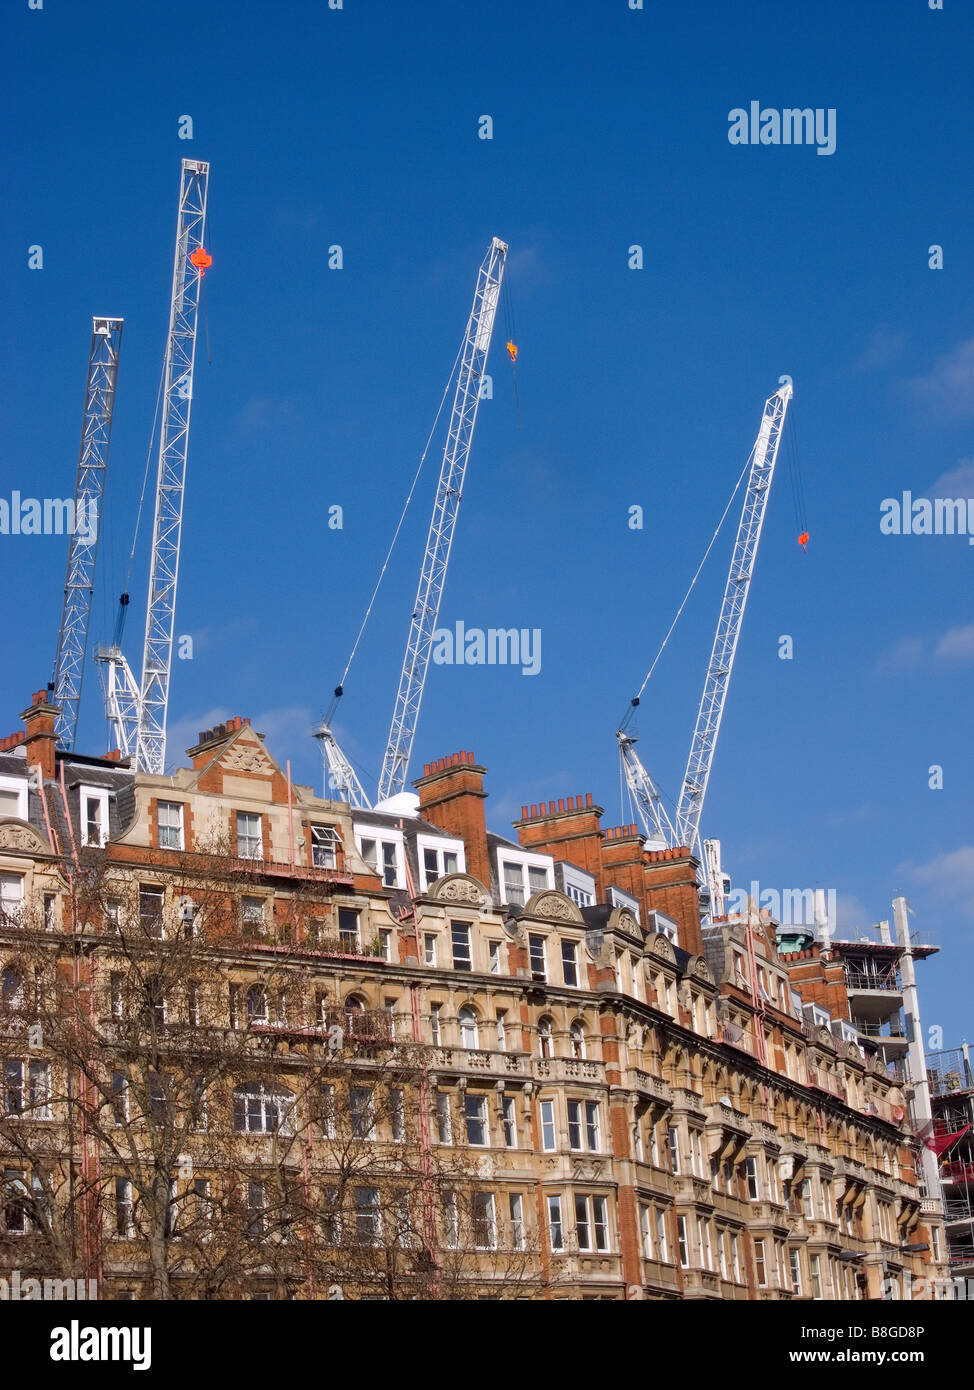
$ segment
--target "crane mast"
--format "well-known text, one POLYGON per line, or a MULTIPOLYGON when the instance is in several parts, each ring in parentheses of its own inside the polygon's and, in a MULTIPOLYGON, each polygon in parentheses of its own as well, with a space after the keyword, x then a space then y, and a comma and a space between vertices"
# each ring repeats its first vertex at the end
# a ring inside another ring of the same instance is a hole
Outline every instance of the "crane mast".
POLYGON ((784 421, 793 392, 791 381, 787 380, 765 403, 760 428, 754 448, 747 490, 736 539, 675 820, 676 844, 696 849, 703 806, 761 534, 784 421))
POLYGON ((134 762, 137 770, 161 775, 165 764, 166 730, 183 505, 199 301, 207 256, 203 248, 209 163, 184 158, 182 165, 170 318, 165 362, 152 550, 134 762))
POLYGON ((53 676, 54 702, 60 709, 55 726, 58 744, 69 751, 74 747, 82 690, 102 505, 107 472, 123 320, 112 316, 94 316, 93 321, 83 415, 80 450, 74 497, 74 519, 69 546, 62 613, 53 676))
POLYGON ((404 790, 439 610, 478 408, 481 384, 490 346, 508 247, 495 236, 482 263, 460 357, 453 405, 422 567, 404 655, 396 701, 379 782, 379 801, 391 797, 404 790))
POLYGON ((616 735, 627 784, 633 796, 637 811, 648 839, 661 841, 664 847, 672 847, 676 842, 676 835, 654 782, 636 754, 634 746, 637 737, 619 730, 616 735))
POLYGON ((339 745, 328 723, 323 721, 316 730, 314 736, 319 740, 325 774, 324 794, 327 798, 330 791, 337 794, 330 799, 346 800, 355 809, 372 809, 371 804, 354 770, 339 745))

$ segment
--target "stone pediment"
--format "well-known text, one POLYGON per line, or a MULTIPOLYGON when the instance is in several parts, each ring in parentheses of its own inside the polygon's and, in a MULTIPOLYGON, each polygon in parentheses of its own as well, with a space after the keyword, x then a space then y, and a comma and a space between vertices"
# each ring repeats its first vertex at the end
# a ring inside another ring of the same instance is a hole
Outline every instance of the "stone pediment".
POLYGON ((676 960, 675 952, 672 944, 666 936, 661 933, 654 933, 647 938, 646 947, 647 954, 670 964, 675 964, 676 960))
POLYGON ((579 907, 566 895, 554 890, 543 890, 530 897, 521 912, 520 917, 567 922, 580 926, 586 925, 579 907))
POLYGON ((51 854, 51 849, 46 837, 26 822, 18 819, 8 819, 0 823, 0 850, 5 849, 32 853, 51 854))
POLYGON ((483 909, 490 906, 489 895, 480 882, 470 875, 458 873, 443 876, 437 879, 429 890, 427 895, 435 900, 483 909))
POLYGON ((269 775, 277 770, 276 765, 256 738, 246 738, 242 737, 230 744, 218 759, 218 764, 224 771, 232 773, 254 773, 269 775))
POLYGON ((685 976, 691 978, 708 985, 714 985, 714 978, 706 959, 701 955, 695 955, 686 963, 685 976))

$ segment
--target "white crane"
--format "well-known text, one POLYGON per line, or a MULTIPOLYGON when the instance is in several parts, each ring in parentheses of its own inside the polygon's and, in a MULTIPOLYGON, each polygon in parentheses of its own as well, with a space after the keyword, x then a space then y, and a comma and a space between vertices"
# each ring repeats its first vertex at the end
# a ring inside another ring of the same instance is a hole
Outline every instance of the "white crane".
POLYGON ((169 326, 162 387, 162 407, 151 561, 141 679, 137 685, 120 647, 121 621, 113 645, 99 649, 96 659, 107 664, 104 705, 118 746, 136 770, 162 774, 165 765, 166 723, 169 688, 199 302, 203 277, 211 259, 203 246, 209 169, 207 162, 185 159, 182 163, 169 326))
POLYGON ((793 392, 790 378, 784 378, 781 386, 765 403, 758 435, 751 456, 749 478, 679 802, 672 823, 667 816, 653 782, 633 749, 634 737, 620 730, 617 735, 624 771, 647 836, 670 847, 689 847, 706 867, 705 876, 712 903, 722 901, 718 842, 705 842, 710 848, 701 853, 699 826, 764 519, 784 421, 793 392))
MULTIPOLYGON (((390 798, 404 789, 445 579, 499 298, 508 245, 494 237, 480 268, 472 307, 457 360, 457 374, 452 411, 399 684, 397 697, 379 784, 379 801, 390 798)), ((339 684, 328 713, 314 733, 321 746, 326 792, 332 791, 358 809, 371 809, 371 804, 347 757, 339 746, 329 722, 343 689, 339 684)), ((361 636, 392 550, 391 545, 358 636, 361 636)), ((406 510, 393 537, 394 546, 406 510)))
POLYGON ((53 677, 54 702, 60 709, 55 726, 59 746, 70 751, 74 747, 83 683, 102 504, 106 481, 123 320, 113 316, 94 316, 93 321, 83 415, 80 450, 74 498, 74 520, 69 547, 61 621, 53 677))
POLYGON ((413 607, 394 711, 379 781, 379 801, 387 799, 404 790, 445 579, 477 415, 482 380, 489 351, 508 248, 507 244, 494 237, 480 268, 474 298, 460 355, 454 400, 415 603, 413 607))

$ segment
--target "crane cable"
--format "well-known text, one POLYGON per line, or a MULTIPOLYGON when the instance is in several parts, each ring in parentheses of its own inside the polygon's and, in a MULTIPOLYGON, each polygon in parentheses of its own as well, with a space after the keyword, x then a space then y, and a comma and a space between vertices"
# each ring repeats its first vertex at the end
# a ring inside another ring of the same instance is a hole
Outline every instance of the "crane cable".
POLYGON ((793 413, 786 445, 798 544, 805 550, 809 539, 805 493, 799 453, 797 429, 793 413))
POLYGON ((623 731, 632 719, 634 711, 659 661, 673 631, 690 597, 692 591, 714 544, 743 481, 751 466, 754 453, 753 445, 750 453, 706 549, 674 618, 635 697, 631 701, 619 727, 623 731))
POLYGON ((444 390, 429 434, 397 524, 383 562, 362 621, 347 661, 340 681, 335 688, 333 698, 325 717, 325 723, 330 724, 339 700, 343 693, 343 688, 368 621, 411 502, 446 400, 454 380, 454 375, 467 339, 466 330, 444 390))

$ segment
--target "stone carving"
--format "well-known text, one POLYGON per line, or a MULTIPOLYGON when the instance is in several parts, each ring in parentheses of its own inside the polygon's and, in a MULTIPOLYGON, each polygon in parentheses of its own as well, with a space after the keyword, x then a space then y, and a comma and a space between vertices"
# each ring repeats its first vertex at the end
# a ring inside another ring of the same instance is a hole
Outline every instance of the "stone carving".
POLYGON ((46 853, 50 853, 50 848, 46 840, 41 834, 25 823, 20 821, 7 821, 0 824, 0 848, 46 853))
POLYGON ((584 920, 578 908, 566 895, 550 890, 545 890, 533 896, 525 906, 524 916, 580 923, 584 920))
POLYGON ((270 760, 262 750, 249 744, 237 744, 230 748, 220 760, 220 766, 229 771, 259 772, 264 773, 269 772, 273 769, 270 760))
POLYGON ((490 898, 476 880, 467 875, 458 874, 445 876, 436 881, 431 890, 431 895, 437 899, 450 902, 466 903, 481 908, 487 907, 490 898))

